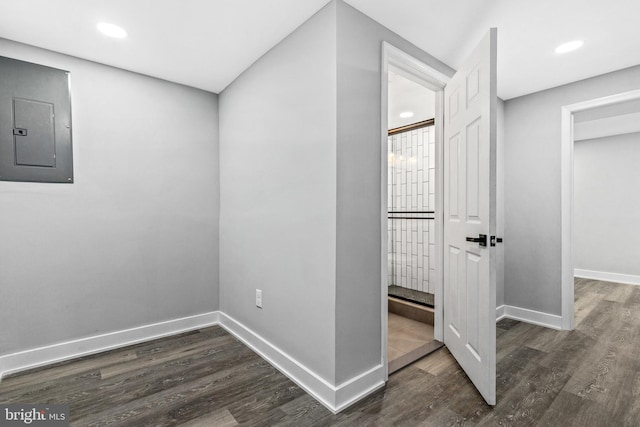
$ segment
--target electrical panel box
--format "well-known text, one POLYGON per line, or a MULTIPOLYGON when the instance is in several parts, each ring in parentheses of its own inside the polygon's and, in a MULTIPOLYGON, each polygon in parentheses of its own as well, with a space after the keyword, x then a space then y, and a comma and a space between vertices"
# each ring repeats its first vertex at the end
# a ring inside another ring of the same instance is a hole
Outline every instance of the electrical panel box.
POLYGON ((0 56, 0 180, 11 181, 73 183, 73 163, 71 129, 70 73, 65 71, 0 56))

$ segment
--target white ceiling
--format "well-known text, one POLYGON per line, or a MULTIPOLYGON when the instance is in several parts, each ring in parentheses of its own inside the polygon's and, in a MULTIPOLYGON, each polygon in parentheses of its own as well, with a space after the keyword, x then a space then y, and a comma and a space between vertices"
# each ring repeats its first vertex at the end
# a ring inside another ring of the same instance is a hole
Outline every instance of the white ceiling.
POLYGON ((218 93, 260 57, 326 4, 328 0, 66 0, 0 0, 0 37, 36 46, 218 93), (127 31, 128 37, 122 40, 107 38, 96 31, 96 24, 102 21, 118 24, 127 31))
POLYGON ((430 119, 435 118, 435 96, 434 92, 417 83, 389 70, 388 79, 388 128, 392 129, 430 119), (402 112, 412 112, 413 116, 406 118, 399 117, 402 112))
MULTIPOLYGON (((247 67, 328 2, 327 0, 93 0, 0 0, 0 37, 6 38, 219 93, 247 67), (129 38, 122 40, 108 39, 94 31, 98 21, 110 21, 128 30, 129 38)), ((498 28, 498 92, 503 100, 623 68, 640 64, 640 2, 631 0, 466 0, 345 0, 350 4, 454 68, 458 66, 491 25, 498 28), (563 55, 556 55, 553 51, 558 44, 575 39, 584 39, 583 49, 563 55)))

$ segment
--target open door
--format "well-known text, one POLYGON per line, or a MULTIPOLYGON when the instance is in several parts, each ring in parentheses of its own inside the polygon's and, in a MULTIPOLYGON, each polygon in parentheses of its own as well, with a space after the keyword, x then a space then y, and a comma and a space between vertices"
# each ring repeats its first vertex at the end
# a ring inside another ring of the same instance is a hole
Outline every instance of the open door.
POLYGON ((444 342, 487 402, 493 406, 496 402, 496 266, 495 244, 496 224, 496 52, 497 30, 493 27, 444 89, 444 245, 443 275, 444 279, 444 342))

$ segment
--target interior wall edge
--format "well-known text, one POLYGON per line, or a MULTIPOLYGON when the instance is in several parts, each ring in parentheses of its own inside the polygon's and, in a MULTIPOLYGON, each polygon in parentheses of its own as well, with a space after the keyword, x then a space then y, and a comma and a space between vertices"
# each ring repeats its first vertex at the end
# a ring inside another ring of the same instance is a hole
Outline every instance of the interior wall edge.
POLYGON ((283 374, 317 400, 324 406, 335 414, 339 412, 385 385, 385 371, 382 364, 374 366, 365 372, 337 385, 319 375, 311 369, 272 343, 224 312, 220 312, 220 325, 231 334, 250 348, 283 374))
POLYGON ((328 379, 333 377, 335 354, 335 256, 336 128, 335 3, 331 2, 261 57, 220 94, 220 250, 220 309, 328 379), (264 305, 260 308, 255 306, 256 288, 262 291, 264 305), (304 215, 295 214, 303 209, 304 215))

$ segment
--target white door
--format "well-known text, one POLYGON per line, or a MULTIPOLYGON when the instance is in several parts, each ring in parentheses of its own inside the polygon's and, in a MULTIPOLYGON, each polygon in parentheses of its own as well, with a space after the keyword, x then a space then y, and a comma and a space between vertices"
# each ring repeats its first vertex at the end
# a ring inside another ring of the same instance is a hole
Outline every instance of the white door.
POLYGON ((497 30, 493 27, 446 86, 444 92, 444 291, 444 342, 488 403, 494 405, 496 401, 496 318, 495 253, 491 236, 495 236, 496 200, 496 48, 497 30))

